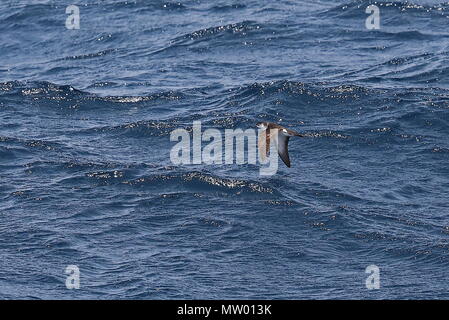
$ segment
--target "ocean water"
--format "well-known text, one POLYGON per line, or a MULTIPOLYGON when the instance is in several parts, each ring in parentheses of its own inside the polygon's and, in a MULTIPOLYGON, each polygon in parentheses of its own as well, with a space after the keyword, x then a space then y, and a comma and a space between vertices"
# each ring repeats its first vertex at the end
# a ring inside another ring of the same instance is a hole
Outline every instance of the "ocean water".
POLYGON ((435 1, 376 1, 380 14, 380 29, 368 30, 365 25, 367 1, 268 1, 264 0, 100 1, 3 0, 0 4, 0 272, 0 299, 437 299, 449 299, 449 22, 449 4, 435 1), (258 164, 174 165, 170 159, 170 133, 177 128, 190 129, 197 119, 205 128, 248 129, 260 121, 272 121, 301 132, 306 137, 290 139, 291 169, 280 162, 276 176, 260 176, 258 164), (80 271, 80 289, 67 289, 65 267, 75 265, 80 271), (66 7, 77 4, 80 15, 79 29, 66 29, 66 7), (379 267, 379 289, 368 290, 366 268, 371 265, 379 267))

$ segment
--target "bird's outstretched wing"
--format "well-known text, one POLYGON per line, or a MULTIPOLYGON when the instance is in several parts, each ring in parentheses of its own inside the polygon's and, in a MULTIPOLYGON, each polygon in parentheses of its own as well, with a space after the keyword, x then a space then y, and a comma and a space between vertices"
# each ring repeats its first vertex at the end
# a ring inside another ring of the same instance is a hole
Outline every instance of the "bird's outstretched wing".
POLYGON ((280 132, 278 135, 277 143, 277 147, 278 153, 280 157, 286 165, 287 167, 291 167, 290 162, 288 151, 288 148, 289 136, 285 135, 280 132))
POLYGON ((287 167, 291 167, 290 160, 288 152, 288 144, 290 136, 289 137, 290 131, 286 134, 276 128, 274 129, 268 129, 260 132, 258 139, 258 144, 260 157, 262 161, 266 161, 266 159, 270 151, 270 144, 274 144, 274 146, 277 150, 280 157, 287 167))
POLYGON ((270 134, 266 132, 269 130, 264 130, 259 133, 258 141, 258 145, 260 158, 262 161, 266 161, 266 159, 269 153, 270 147, 270 134))

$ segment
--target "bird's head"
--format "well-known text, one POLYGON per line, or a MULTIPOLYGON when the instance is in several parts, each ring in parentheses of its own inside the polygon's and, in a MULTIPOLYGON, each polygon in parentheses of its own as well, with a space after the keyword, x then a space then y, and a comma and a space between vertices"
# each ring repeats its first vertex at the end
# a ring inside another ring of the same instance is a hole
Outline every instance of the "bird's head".
POLYGON ((257 128, 264 130, 266 130, 268 127, 268 123, 266 122, 259 122, 256 124, 257 128))

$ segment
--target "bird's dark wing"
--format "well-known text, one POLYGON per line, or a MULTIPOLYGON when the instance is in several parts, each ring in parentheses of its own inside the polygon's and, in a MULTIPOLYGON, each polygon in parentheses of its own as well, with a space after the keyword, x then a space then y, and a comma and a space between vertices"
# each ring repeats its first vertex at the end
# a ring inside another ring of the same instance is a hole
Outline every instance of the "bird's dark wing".
POLYGON ((286 165, 288 167, 290 167, 290 161, 288 152, 288 148, 289 136, 287 136, 281 133, 279 133, 278 136, 278 143, 277 145, 278 149, 278 153, 280 157, 286 165))

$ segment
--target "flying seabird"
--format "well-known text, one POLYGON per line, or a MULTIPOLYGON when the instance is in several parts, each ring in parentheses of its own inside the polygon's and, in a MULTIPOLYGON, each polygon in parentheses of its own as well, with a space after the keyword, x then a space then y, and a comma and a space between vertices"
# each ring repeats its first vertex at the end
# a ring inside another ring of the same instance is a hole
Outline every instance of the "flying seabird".
POLYGON ((259 122, 255 125, 260 129, 263 129, 258 139, 258 146, 261 157, 264 161, 269 152, 270 148, 270 141, 273 141, 277 147, 278 153, 280 157, 286 165, 287 167, 291 167, 288 151, 288 141, 291 136, 296 136, 303 137, 305 136, 297 132, 283 127, 275 123, 269 122, 259 122))

